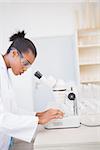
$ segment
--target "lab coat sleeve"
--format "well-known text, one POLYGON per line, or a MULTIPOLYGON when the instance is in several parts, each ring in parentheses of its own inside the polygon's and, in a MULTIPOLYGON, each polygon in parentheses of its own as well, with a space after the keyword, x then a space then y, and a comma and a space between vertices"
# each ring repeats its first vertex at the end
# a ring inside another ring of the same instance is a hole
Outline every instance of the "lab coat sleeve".
POLYGON ((24 109, 18 106, 16 102, 14 100, 13 103, 13 108, 11 109, 13 113, 19 115, 17 114, 22 115, 24 114, 25 115, 30 115, 35 116, 36 114, 36 112, 27 111, 24 109))
MULTIPOLYGON (((8 135, 19 139, 22 140, 29 142, 31 142, 31 141, 34 136, 35 135, 38 123, 38 117, 35 116, 33 112, 33 114, 28 114, 23 112, 16 104, 14 100, 13 93, 11 89, 11 93, 9 92, 5 94, 2 94, 1 92, 1 88, 0 89, 0 132, 5 133, 3 134, 8 134, 8 135)), ((1 86, 1 83, 0 85, 1 86)))
POLYGON ((36 114, 36 112, 28 111, 24 109, 19 106, 18 105, 15 100, 15 95, 13 89, 11 89, 11 90, 8 94, 10 95, 6 95, 4 96, 3 94, 2 99, 2 101, 5 111, 13 113, 19 115, 24 115, 22 114, 26 115, 30 115, 35 116, 36 114))
POLYGON ((36 130, 38 123, 38 117, 34 116, 24 115, 20 115, 20 116, 15 114, 4 112, 6 113, 1 112, 3 113, 0 113, 0 131, 1 131, 11 136, 19 139, 22 140, 29 142, 31 142, 31 141, 34 136, 36 132, 36 130))

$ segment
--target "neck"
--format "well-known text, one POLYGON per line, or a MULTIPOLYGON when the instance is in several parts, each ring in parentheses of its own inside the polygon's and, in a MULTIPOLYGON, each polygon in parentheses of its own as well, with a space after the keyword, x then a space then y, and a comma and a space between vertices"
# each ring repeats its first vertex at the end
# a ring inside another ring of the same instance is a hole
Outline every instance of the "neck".
POLYGON ((3 55, 3 56, 7 69, 10 68, 9 58, 9 54, 7 54, 3 55))

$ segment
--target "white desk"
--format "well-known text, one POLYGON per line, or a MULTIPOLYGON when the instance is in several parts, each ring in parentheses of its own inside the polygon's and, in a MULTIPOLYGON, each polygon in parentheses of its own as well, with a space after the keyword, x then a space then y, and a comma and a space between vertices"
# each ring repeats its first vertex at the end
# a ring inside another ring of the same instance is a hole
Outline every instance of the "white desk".
POLYGON ((34 150, 100 150, 100 127, 88 127, 82 126, 78 128, 68 129, 60 129, 48 130, 43 128, 39 130, 34 143, 34 150))

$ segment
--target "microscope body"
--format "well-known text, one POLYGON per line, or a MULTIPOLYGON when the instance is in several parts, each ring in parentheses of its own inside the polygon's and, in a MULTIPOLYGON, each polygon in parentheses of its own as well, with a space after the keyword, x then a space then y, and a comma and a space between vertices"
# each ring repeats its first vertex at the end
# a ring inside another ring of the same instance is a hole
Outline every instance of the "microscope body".
POLYGON ((56 101, 56 104, 60 110, 61 107, 61 109, 64 113, 64 117, 61 119, 56 119, 51 121, 45 125, 45 128, 48 129, 52 129, 67 128, 75 128, 80 127, 80 119, 78 113, 78 108, 77 104, 78 94, 76 87, 73 85, 67 85, 65 90, 64 88, 61 90, 62 89, 58 90, 53 90, 56 101))
POLYGON ((34 74, 39 80, 40 78, 41 83, 43 83, 50 87, 52 89, 54 97, 55 97, 55 104, 51 105, 52 106, 48 106, 48 108, 52 107, 57 108, 63 111, 64 113, 64 117, 61 119, 55 119, 44 125, 46 126, 43 126, 47 129, 53 129, 57 128, 55 129, 64 128, 72 128, 79 127, 80 125, 80 120, 78 114, 78 109, 77 104, 78 94, 76 86, 72 83, 73 84, 67 84, 62 80, 57 80, 51 76, 50 76, 47 78, 46 78, 38 71, 34 74))

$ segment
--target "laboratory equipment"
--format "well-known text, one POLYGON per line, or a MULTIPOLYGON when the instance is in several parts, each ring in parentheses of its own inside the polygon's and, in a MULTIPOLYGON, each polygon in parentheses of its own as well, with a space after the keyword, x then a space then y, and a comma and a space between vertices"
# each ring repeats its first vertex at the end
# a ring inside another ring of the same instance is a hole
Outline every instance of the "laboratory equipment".
MULTIPOLYGON (((51 76, 47 77, 47 78, 38 71, 34 73, 34 74, 41 82, 42 83, 50 87, 50 89, 51 87, 55 98, 56 103, 54 104, 56 105, 55 108, 61 109, 64 113, 64 117, 61 119, 55 119, 46 124, 45 127, 47 129, 68 128, 79 127, 80 125, 80 119, 78 113, 78 109, 77 104, 78 94, 76 86, 75 87, 74 83, 70 84, 70 83, 66 85, 66 83, 61 79, 57 80, 53 77, 51 76)), ((52 106, 53 108, 53 105, 52 106)))

